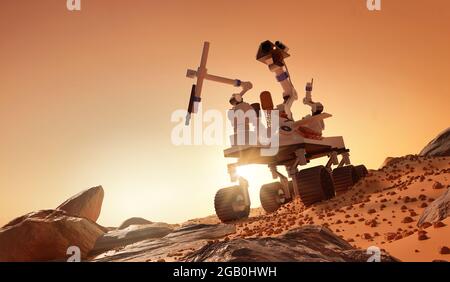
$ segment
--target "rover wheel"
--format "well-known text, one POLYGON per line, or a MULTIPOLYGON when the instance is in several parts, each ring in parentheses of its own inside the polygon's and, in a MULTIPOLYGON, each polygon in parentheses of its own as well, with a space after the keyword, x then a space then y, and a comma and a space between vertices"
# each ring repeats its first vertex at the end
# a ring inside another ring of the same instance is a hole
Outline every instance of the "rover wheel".
POLYGON ((363 165, 359 165, 354 167, 357 177, 358 180, 364 177, 368 174, 368 172, 367 168, 363 165))
POLYGON ((244 218, 248 217, 250 210, 250 205, 245 205, 245 199, 244 190, 239 186, 230 187, 221 189, 216 193, 214 202, 216 214, 222 222, 227 222, 244 218))
POLYGON ((328 170, 323 166, 318 166, 299 171, 296 176, 298 183, 300 197, 302 201, 305 205, 310 205, 317 202, 330 199, 335 196, 335 190, 333 182, 332 176, 328 170))
POLYGON ((260 201, 263 208, 267 213, 271 213, 277 210, 284 204, 288 202, 288 200, 284 192, 282 184, 279 181, 274 183, 266 184, 261 187, 260 192, 260 201))
POLYGON ((347 166, 339 167, 333 170, 333 179, 335 187, 336 193, 342 192, 347 190, 351 187, 357 182, 358 178, 357 173, 354 166, 350 165, 347 166))

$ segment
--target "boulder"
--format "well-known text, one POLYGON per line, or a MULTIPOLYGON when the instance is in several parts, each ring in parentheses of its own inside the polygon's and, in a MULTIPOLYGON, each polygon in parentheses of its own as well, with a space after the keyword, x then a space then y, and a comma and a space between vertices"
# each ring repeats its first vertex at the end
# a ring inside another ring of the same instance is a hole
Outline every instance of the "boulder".
POLYGON ((162 238, 150 238, 121 247, 106 251, 91 258, 92 261, 115 262, 136 262, 157 261, 162 259, 166 260, 170 258, 174 258, 176 253, 180 257, 190 250, 196 250, 206 245, 208 241, 218 240, 236 232, 236 227, 231 224, 193 224, 184 226, 175 230, 162 238))
POLYGON ((104 196, 104 191, 102 186, 97 186, 81 192, 78 194, 70 198, 63 203, 57 207, 57 210, 62 210, 67 212, 68 214, 89 219, 96 222, 100 214, 103 200, 104 196))
MULTIPOLYGON (((269 261, 278 262, 320 261, 341 262, 366 262, 373 256, 375 249, 371 253, 367 250, 354 248, 347 242, 336 235, 327 228, 320 226, 310 225, 291 230, 285 234, 277 237, 255 238, 244 239, 240 238, 229 239, 229 235, 236 233, 235 225, 221 224, 211 225, 203 224, 195 224, 182 227, 161 238, 149 239, 144 240, 106 251, 91 258, 92 261, 134 262, 157 261, 218 262, 265 262, 269 261)), ((392 262, 399 261, 383 250, 379 250, 381 262, 392 262)))
POLYGON ((419 154, 421 156, 431 156, 435 157, 442 156, 450 156, 450 127, 443 131, 426 146, 425 146, 419 154))
MULTIPOLYGON (((213 242, 187 256, 185 260, 191 262, 301 262, 366 262, 373 255, 366 250, 353 248, 350 244, 333 233, 325 227, 313 225, 309 225, 291 230, 279 237, 254 238, 245 239, 239 238, 236 239, 213 242)), ((398 260, 380 250, 380 259, 384 262, 393 262, 398 260)))
POLYGON ((445 219, 450 215, 450 188, 447 188, 446 192, 445 192, 439 197, 430 204, 423 212, 421 216, 418 221, 417 226, 422 227, 426 223, 436 223, 445 219))
POLYGON ((118 228, 120 230, 124 229, 130 226, 131 225, 140 225, 151 224, 152 222, 147 220, 143 218, 137 217, 133 217, 124 221, 118 228))
POLYGON ((44 210, 30 213, 15 219, 0 229, 0 261, 18 262, 66 260, 70 256, 66 254, 69 247, 74 246, 79 247, 81 254, 81 258, 85 258, 94 245, 98 237, 104 234, 104 229, 94 222, 87 219, 70 215, 61 210, 44 210))
POLYGON ((161 238, 167 235, 173 231, 173 228, 169 224, 163 223, 149 223, 151 224, 139 225, 131 225, 123 229, 114 230, 109 232, 98 238, 93 249, 89 255, 93 255, 113 249, 131 244, 137 242, 149 239, 161 238))

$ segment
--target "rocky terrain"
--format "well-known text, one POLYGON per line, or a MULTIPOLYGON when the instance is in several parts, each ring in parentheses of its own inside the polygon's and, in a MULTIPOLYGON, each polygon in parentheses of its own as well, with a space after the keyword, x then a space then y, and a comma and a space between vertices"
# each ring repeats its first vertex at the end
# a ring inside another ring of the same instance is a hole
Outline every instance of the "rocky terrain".
POLYGON ((421 156, 450 156, 450 128, 447 128, 447 129, 441 132, 437 137, 430 141, 428 145, 424 147, 422 151, 418 154, 421 156))
POLYGON ((450 256, 450 153, 448 149, 450 142, 450 129, 447 129, 425 147, 419 154, 387 159, 378 170, 370 170, 368 175, 347 191, 328 201, 305 207, 299 200, 287 204, 275 213, 265 214, 261 208, 252 209, 250 218, 229 224, 223 224, 214 216, 191 220, 181 224, 171 224, 156 222, 137 217, 126 220, 117 228, 106 228, 95 223, 101 212, 104 191, 101 186, 89 189, 69 199, 55 209, 33 212, 15 219, 0 229, 0 261, 63 261, 68 259, 67 250, 71 246, 79 246, 82 259, 90 261, 138 261, 142 262, 183 261, 193 262, 200 261, 367 261, 372 255, 366 249, 375 247, 381 250, 381 261, 448 261, 450 256))
POLYGON ((82 258, 86 258, 88 254, 94 246, 98 238, 107 232, 107 229, 95 223, 100 213, 103 196, 103 188, 99 186, 87 190, 71 198, 54 210, 43 210, 30 213, 15 219, 0 229, 0 261, 44 261, 61 260, 67 257, 67 249, 71 246, 76 246, 80 249, 82 258))

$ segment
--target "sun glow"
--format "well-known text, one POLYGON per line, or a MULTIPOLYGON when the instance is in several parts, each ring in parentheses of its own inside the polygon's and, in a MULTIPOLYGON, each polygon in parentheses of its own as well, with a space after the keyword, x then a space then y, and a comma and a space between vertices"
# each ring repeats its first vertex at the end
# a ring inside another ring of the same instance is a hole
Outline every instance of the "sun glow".
POLYGON ((246 165, 244 166, 240 166, 236 168, 236 174, 239 176, 246 178, 246 179, 254 175, 255 171, 255 166, 251 165, 246 165))
POLYGON ((260 206, 259 192, 262 185, 277 181, 272 179, 272 175, 268 167, 263 165, 247 165, 241 166, 236 168, 236 173, 247 180, 249 184, 249 193, 253 208, 260 206))

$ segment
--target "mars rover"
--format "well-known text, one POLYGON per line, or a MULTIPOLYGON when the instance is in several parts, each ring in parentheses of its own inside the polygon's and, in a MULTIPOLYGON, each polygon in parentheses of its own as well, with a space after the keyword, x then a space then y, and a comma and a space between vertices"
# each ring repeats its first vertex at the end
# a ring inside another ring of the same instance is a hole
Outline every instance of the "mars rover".
POLYGON ((268 66, 270 71, 274 73, 283 90, 283 103, 275 107, 269 92, 265 91, 260 94, 260 103, 249 104, 243 101, 243 95, 252 88, 251 82, 211 75, 207 71, 206 66, 209 50, 209 43, 205 41, 199 69, 195 70, 187 70, 187 78, 197 78, 197 83, 192 86, 185 125, 189 125, 190 115, 195 113, 198 105, 201 101, 201 93, 204 80, 208 80, 231 85, 242 89, 240 93, 233 94, 230 100, 232 107, 231 111, 253 112, 258 119, 265 113, 267 128, 274 129, 279 137, 279 145, 277 153, 271 157, 261 153, 267 145, 256 143, 256 144, 233 142, 241 131, 251 134, 248 118, 242 121, 230 120, 235 129, 231 147, 223 151, 226 158, 233 158, 237 161, 228 165, 228 171, 232 182, 238 182, 238 185, 221 189, 216 193, 214 202, 216 214, 222 222, 226 222, 248 217, 250 210, 250 202, 248 190, 248 182, 235 171, 237 167, 250 164, 263 164, 268 166, 276 182, 263 185, 260 191, 260 199, 263 209, 268 213, 274 212, 282 206, 297 197, 307 206, 317 202, 327 200, 334 197, 338 193, 342 193, 367 174, 367 170, 364 165, 354 166, 350 164, 349 151, 345 146, 343 138, 339 136, 335 137, 323 137, 324 120, 332 115, 323 112, 323 105, 312 100, 313 81, 307 83, 303 103, 311 108, 311 114, 295 122, 291 112, 291 107, 294 101, 298 99, 297 93, 293 85, 285 60, 289 55, 287 46, 280 42, 266 41, 260 44, 257 54, 256 59, 268 66), (327 157, 329 161, 324 165, 299 170, 297 167, 307 165, 312 159, 327 157), (280 166, 285 166, 287 173, 286 177, 277 170, 280 166), (280 122, 270 123, 273 117, 280 122))

